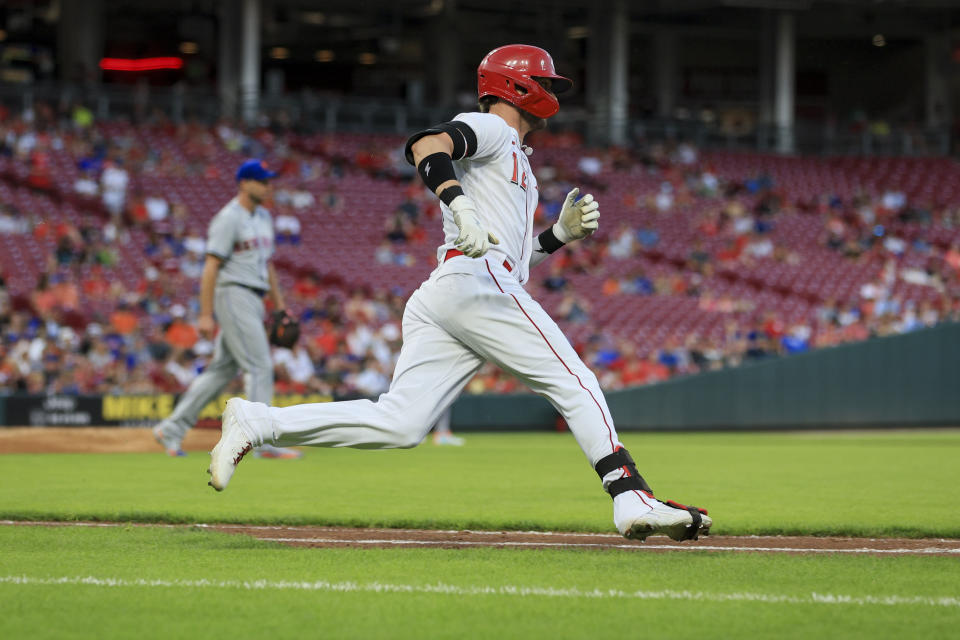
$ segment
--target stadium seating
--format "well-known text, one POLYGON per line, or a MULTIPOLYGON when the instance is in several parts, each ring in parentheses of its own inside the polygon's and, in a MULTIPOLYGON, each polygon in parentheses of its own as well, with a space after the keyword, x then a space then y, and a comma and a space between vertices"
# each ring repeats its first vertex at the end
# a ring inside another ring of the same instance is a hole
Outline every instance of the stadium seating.
MULTIPOLYGON (((750 212, 759 198, 748 190, 726 199, 693 197, 662 213, 635 202, 656 193, 667 177, 662 171, 637 164, 624 169, 606 169, 591 180, 606 187, 596 194, 602 205, 604 229, 595 240, 604 244, 621 224, 657 232, 657 244, 626 259, 605 258, 596 272, 569 274, 570 289, 590 304, 592 321, 581 325, 559 320, 574 341, 586 341, 599 325, 611 338, 630 338, 642 354, 659 348, 668 340, 685 341, 691 334, 721 340, 728 322, 747 324, 767 312, 775 312, 785 324, 804 323, 816 326, 815 312, 825 301, 857 302, 861 286, 876 279, 883 263, 874 258, 854 262, 822 245, 823 215, 788 207, 775 216, 768 235, 775 245, 787 247, 797 255, 793 264, 765 259, 726 265, 721 263, 695 283, 700 292, 744 302, 740 311, 720 312, 702 308, 699 297, 684 294, 644 296, 626 293, 603 294, 604 282, 642 269, 650 279, 678 277, 694 281, 685 264, 696 239, 713 255, 728 239, 703 236, 696 224, 702 215, 734 199, 750 212)), ((341 178, 327 172, 308 181, 285 175, 277 186, 310 190, 319 200, 328 188, 334 188, 346 205, 335 222, 323 205, 294 211, 302 226, 301 243, 277 248, 282 283, 289 288, 298 276, 310 270, 342 284, 338 296, 357 286, 411 292, 436 264, 435 248, 442 241, 436 220, 421 221, 426 239, 401 247, 415 259, 411 266, 378 263, 373 254, 384 239, 384 221, 402 201, 405 184, 389 172, 403 142, 399 137, 346 134, 291 137, 282 145, 268 135, 262 141, 268 161, 279 167, 287 159, 284 147, 331 164, 341 158, 345 168, 341 178)), ((698 163, 726 182, 739 183, 765 174, 786 202, 795 203, 832 195, 847 201, 862 191, 877 197, 887 190, 902 191, 911 203, 933 206, 956 204, 960 195, 960 166, 946 158, 841 158, 783 157, 753 153, 703 152, 698 163)), ((213 177, 196 170, 132 174, 128 194, 159 195, 188 207, 187 231, 201 236, 210 218, 236 192, 231 170, 245 158, 243 152, 226 150, 210 129, 172 135, 168 129, 107 122, 97 125, 105 138, 123 138, 181 167, 216 167, 213 177), (198 134, 206 141, 199 147, 195 144, 198 134)), ((13 158, 0 158, 0 201, 51 223, 68 222, 76 226, 84 219, 106 215, 99 201, 79 198, 73 192, 79 160, 64 149, 50 152, 52 189, 44 193, 27 187, 28 169, 13 158)), ((12 295, 29 295, 54 246, 53 239, 0 234, 0 264, 12 295)), ((921 239, 943 249, 960 238, 960 231, 941 224, 893 221, 885 230, 912 242, 921 239)), ((142 278, 148 234, 145 229, 135 229, 121 251, 116 276, 131 288, 142 278)), ((535 168, 551 165, 563 176, 577 176, 577 153, 544 147, 532 159, 535 168)), ((898 281, 893 293, 904 300, 935 301, 941 295, 933 288, 898 281)), ((532 286, 548 311, 557 312, 564 294, 539 288, 545 272, 531 274, 532 286)), ((899 266, 922 266, 924 257, 907 251, 899 266)), ((184 287, 175 301, 185 303, 195 295, 195 287, 184 287)), ((86 301, 84 309, 99 310, 96 301, 86 301)))

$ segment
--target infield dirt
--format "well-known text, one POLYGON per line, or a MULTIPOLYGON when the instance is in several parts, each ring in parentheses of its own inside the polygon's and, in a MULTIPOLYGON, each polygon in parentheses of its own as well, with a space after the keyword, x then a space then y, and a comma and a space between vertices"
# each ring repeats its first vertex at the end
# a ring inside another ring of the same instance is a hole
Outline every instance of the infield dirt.
MULTIPOLYGON (((92 427, 70 428, 30 427, 0 428, 0 453, 140 453, 159 452, 160 448, 153 438, 150 429, 145 427, 92 427)), ((218 429, 193 429, 188 432, 183 444, 184 451, 210 451, 219 439, 220 433, 218 429)))
MULTIPOLYGON (((960 556, 960 540, 938 539, 921 539, 777 536, 704 536, 698 541, 677 543, 663 537, 651 538, 643 543, 624 539, 617 535, 567 532, 392 529, 303 526, 214 524, 179 525, 135 524, 132 526, 155 527, 196 528, 227 533, 248 535, 259 540, 276 542, 295 547, 327 548, 338 547, 367 548, 436 548, 455 549, 481 547, 525 549, 550 549, 666 552, 671 551, 744 552, 802 554, 826 553, 876 555, 917 555, 960 556)), ((101 522, 35 522, 0 520, 0 526, 99 527, 130 527, 132 523, 101 522)))

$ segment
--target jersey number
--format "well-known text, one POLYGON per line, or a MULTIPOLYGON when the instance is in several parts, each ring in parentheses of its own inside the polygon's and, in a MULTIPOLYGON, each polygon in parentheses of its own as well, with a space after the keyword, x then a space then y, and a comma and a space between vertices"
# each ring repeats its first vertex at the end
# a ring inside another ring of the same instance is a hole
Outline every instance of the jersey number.
POLYGON ((510 181, 518 186, 525 191, 527 190, 527 174, 525 170, 520 174, 520 178, 518 182, 519 161, 517 153, 513 151, 513 173, 510 181))

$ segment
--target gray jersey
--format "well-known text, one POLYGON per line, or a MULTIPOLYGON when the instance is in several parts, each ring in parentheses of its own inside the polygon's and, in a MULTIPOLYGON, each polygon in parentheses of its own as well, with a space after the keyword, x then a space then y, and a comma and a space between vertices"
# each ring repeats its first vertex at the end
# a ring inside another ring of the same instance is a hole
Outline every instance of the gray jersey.
POLYGON ((271 215, 265 208, 257 206, 253 213, 244 208, 235 197, 215 215, 209 226, 206 252, 223 260, 216 282, 217 286, 229 284, 237 284, 264 290, 270 289, 268 277, 267 263, 274 251, 274 233, 271 215))

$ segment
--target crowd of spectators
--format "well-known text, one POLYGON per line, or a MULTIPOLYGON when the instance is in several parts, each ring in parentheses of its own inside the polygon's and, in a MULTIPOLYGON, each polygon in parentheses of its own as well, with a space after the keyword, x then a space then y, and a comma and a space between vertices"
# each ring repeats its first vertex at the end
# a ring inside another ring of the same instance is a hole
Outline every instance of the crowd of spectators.
MULTIPOLYGON (((662 242, 656 224, 623 221, 605 233, 604 241, 580 243, 558 254, 532 274, 531 288, 561 295, 554 314, 563 326, 592 326, 593 303, 570 283, 569 274, 582 273, 602 277, 602 295, 681 296, 696 299, 696 309, 725 317, 724 332, 665 339, 657 348, 641 352, 635 341, 610 334, 600 324, 574 345, 608 389, 662 381, 671 377, 878 336, 902 333, 960 318, 960 242, 945 247, 888 232, 890 222, 931 222, 960 229, 960 207, 920 207, 896 191, 844 199, 826 194, 792 202, 768 175, 753 175, 734 180, 720 178, 691 145, 652 145, 629 151, 617 148, 589 152, 572 169, 546 164, 538 168, 540 204, 535 216, 538 229, 557 217, 569 184, 580 184, 603 197, 605 170, 640 167, 658 180, 656 189, 628 193, 621 206, 670 218, 692 203, 709 204, 689 223, 698 231, 686 257, 668 269, 618 268, 618 262, 656 251, 662 242), (854 299, 821 301, 814 316, 788 321, 747 297, 715 292, 709 284, 716 271, 767 263, 800 264, 801 254, 771 233, 783 212, 805 212, 823 222, 820 244, 852 261, 876 265, 876 275, 854 299), (894 293, 900 281, 937 290, 938 300, 907 301, 894 293), (907 266, 906 257, 925 256, 923 266, 907 266)), ((272 154, 287 180, 275 191, 273 204, 278 244, 301 244, 301 220, 317 211, 340 212, 347 206, 334 183, 317 192, 307 186, 319 175, 336 178, 356 171, 396 183, 399 204, 384 221, 382 242, 373 250, 377 263, 415 267, 427 241, 426 229, 439 224, 436 201, 415 178, 397 150, 372 147, 346 158, 320 143, 299 144, 274 125, 249 131, 225 120, 212 128, 194 123, 174 124, 157 115, 143 125, 175 139, 188 162, 179 162, 168 152, 138 145, 127 134, 108 135, 81 104, 58 110, 41 104, 18 115, 0 108, 0 153, 30 166, 29 187, 49 190, 49 152, 69 149, 81 170, 72 190, 88 213, 79 224, 45 220, 0 201, 0 232, 56 240, 46 266, 29 296, 12 296, 0 280, 0 388, 7 393, 120 393, 179 392, 203 369, 214 347, 193 329, 204 246, 203 231, 189 224, 191 205, 132 187, 143 174, 219 176, 228 169, 216 161, 223 149, 249 155, 272 154), (123 264, 116 249, 134 229, 149 235, 143 264, 123 264), (132 288, 113 276, 117 269, 134 269, 142 275, 132 288)), ((277 392, 375 396, 387 389, 401 342, 400 324, 405 300, 401 293, 326 282, 321 273, 300 273, 288 297, 303 326, 303 337, 295 349, 274 351, 277 392)), ((467 392, 514 392, 523 386, 490 364, 468 384, 467 392)), ((575 135, 540 136, 542 147, 579 145, 575 135)))

